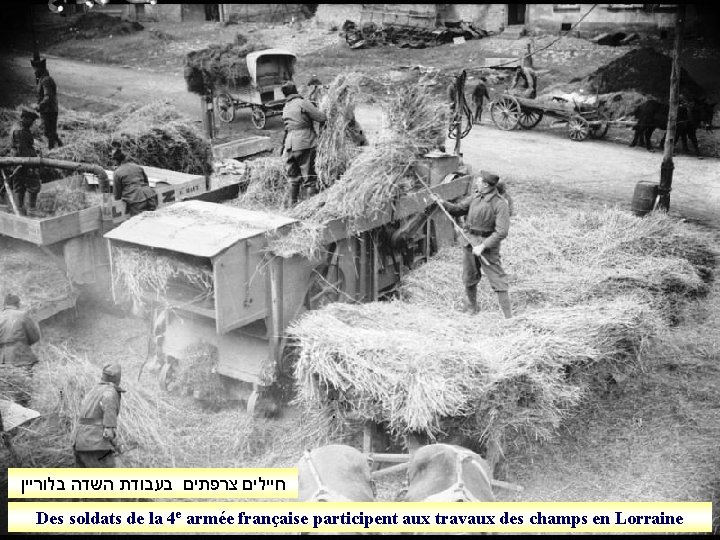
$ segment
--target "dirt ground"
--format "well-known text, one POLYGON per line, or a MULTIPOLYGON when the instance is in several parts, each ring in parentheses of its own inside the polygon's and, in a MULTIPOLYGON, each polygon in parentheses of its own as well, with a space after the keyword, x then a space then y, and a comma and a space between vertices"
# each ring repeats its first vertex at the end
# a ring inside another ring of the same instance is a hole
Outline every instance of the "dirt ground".
MULTIPOLYGON (((716 531, 720 529, 717 505, 720 500, 718 437, 720 433, 720 409, 715 395, 720 382, 718 328, 720 321, 720 284, 715 283, 708 301, 696 304, 685 314, 686 323, 657 342, 641 376, 627 380, 615 394, 588 400, 586 407, 573 413, 553 441, 507 451, 503 479, 524 486, 524 493, 497 492, 498 500, 578 501, 587 500, 641 500, 714 501, 716 531)), ((612 129, 606 141, 571 142, 562 128, 504 132, 489 124, 487 117, 462 143, 464 158, 475 170, 490 169, 507 179, 521 207, 539 206, 550 212, 560 204, 580 208, 605 204, 629 207, 636 181, 659 179, 661 153, 626 147, 630 130, 612 129)), ((229 41, 244 28, 207 25, 152 25, 180 39, 164 41, 148 55, 140 54, 147 42, 134 35, 110 40, 75 41, 48 52, 86 58, 89 62, 50 57, 48 64, 59 85, 62 105, 104 112, 128 101, 142 101, 163 97, 197 119, 200 98, 187 92, 179 63, 188 51, 215 41, 229 41), (94 61, 143 64, 143 69, 98 65, 94 61)), ((172 466, 212 466, 287 465, 296 460, 297 448, 275 448, 272 440, 297 424, 291 411, 279 419, 248 423, 239 411, 208 412, 186 395, 167 398, 182 412, 173 425, 183 443, 172 466), (242 442, 232 451, 197 444, 197 431, 221 418, 257 437, 254 442, 242 442)), ((306 24, 302 29, 272 28, 254 30, 270 46, 298 47, 303 53, 298 62, 301 83, 313 72, 326 79, 345 69, 373 69, 415 65, 434 66, 452 72, 523 44, 494 39, 424 50, 379 49, 352 51, 338 43, 338 34, 306 24)), ((121 319, 87 305, 74 323, 59 319, 44 326, 45 339, 64 342, 99 365, 111 358, 124 363, 128 383, 155 389, 155 379, 147 373, 137 382, 137 374, 146 354, 145 323, 135 318, 121 319), (113 339, 119 325, 123 336, 113 339)), ((714 230, 720 253, 720 164, 717 159, 676 156, 671 211, 714 230)), ((12 53, 0 55, 0 106, 15 105, 31 96, 33 83, 28 54, 12 53)), ((587 74, 621 50, 601 54, 591 48, 560 64, 539 66, 553 79, 587 74)), ((713 70, 719 56, 713 52, 708 63, 690 51, 687 65, 700 84, 720 89, 720 69, 713 70)), ((222 127, 224 135, 257 133, 243 115, 231 125, 222 127)), ((719 155, 717 139, 703 139, 702 150, 708 155, 719 155)), ((394 493, 401 479, 389 476, 380 487, 382 493, 394 493)), ((273 117, 263 133, 279 139, 280 120, 273 117)), ((140 456, 128 455, 130 466, 146 466, 140 456)))

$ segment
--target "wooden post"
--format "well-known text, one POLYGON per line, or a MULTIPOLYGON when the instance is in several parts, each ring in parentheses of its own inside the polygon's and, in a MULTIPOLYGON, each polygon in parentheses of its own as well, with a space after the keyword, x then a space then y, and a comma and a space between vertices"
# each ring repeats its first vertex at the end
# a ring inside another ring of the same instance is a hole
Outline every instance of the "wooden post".
POLYGON ((660 178, 659 193, 659 208, 667 212, 670 207, 670 196, 674 166, 673 159, 676 132, 677 116, 679 97, 679 89, 680 69, 679 58, 685 15, 685 4, 678 4, 676 17, 674 47, 672 57, 672 66, 670 84, 669 109, 668 120, 660 178))
POLYGON ((212 141, 214 138, 214 125, 213 96, 212 93, 201 96, 201 111, 205 132, 208 138, 212 141))

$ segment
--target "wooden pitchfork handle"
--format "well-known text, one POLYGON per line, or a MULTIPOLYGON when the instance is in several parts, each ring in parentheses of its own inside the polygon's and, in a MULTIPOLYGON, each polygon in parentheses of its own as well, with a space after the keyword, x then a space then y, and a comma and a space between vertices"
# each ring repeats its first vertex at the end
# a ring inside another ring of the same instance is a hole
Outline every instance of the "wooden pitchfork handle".
POLYGON ((9 177, 7 177, 4 170, 2 170, 3 181, 7 195, 11 203, 11 206, 15 215, 21 215, 18 207, 10 183, 15 176, 19 173, 23 166, 17 166, 9 177))

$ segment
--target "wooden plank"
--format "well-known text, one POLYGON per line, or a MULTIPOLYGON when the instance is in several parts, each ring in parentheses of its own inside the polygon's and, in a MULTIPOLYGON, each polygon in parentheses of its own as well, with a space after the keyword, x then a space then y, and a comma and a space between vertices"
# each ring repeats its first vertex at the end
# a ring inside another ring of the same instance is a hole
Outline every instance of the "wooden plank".
POLYGON ((100 227, 101 213, 99 207, 92 207, 79 212, 74 212, 70 214, 40 220, 42 240, 42 245, 48 245, 96 230, 100 227), (82 211, 83 217, 81 221, 80 215, 82 211))
POLYGON ((281 360, 280 356, 281 352, 280 347, 281 334, 284 327, 283 292, 283 257, 273 256, 269 263, 268 281, 269 301, 268 305, 269 313, 268 318, 271 322, 268 332, 272 359, 279 363, 281 360))
POLYGON ((38 245, 42 244, 42 238, 40 220, 30 218, 22 216, 17 216, 0 212, 0 234, 18 239, 27 241, 38 245))
POLYGON ((236 140, 212 146, 213 157, 217 160, 228 159, 239 159, 254 155, 265 151, 269 151, 273 149, 271 138, 262 136, 255 136, 236 140))
POLYGON ((208 202, 217 203, 237 198, 240 192, 241 183, 227 185, 198 195, 191 196, 186 200, 196 200, 208 202))

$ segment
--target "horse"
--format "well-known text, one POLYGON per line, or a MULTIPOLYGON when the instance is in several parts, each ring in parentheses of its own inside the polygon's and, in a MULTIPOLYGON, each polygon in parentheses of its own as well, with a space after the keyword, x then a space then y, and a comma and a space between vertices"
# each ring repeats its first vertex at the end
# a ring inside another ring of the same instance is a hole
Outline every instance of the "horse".
POLYGON ((494 502, 495 498, 492 489, 492 472, 488 463, 479 455, 464 447, 446 444, 431 444, 420 448, 412 455, 408 464, 407 477, 407 487, 398 497, 399 501, 410 502, 494 502))
POLYGON ((376 500, 375 484, 371 476, 370 467, 367 457, 357 450, 347 445, 328 445, 311 451, 306 451, 298 464, 299 500, 306 502, 371 502, 376 500))

